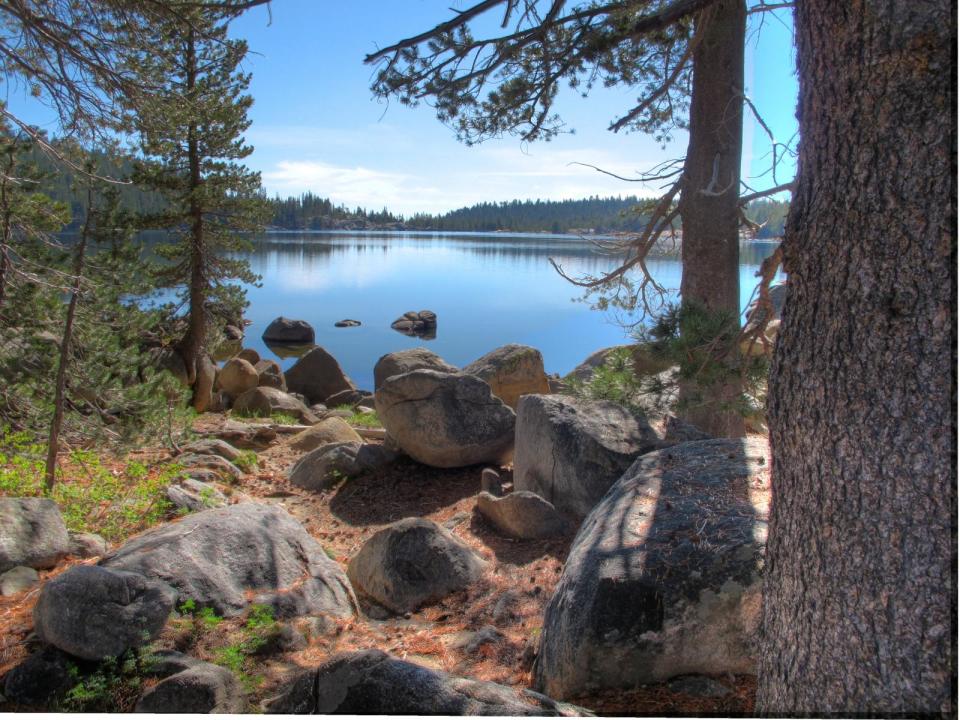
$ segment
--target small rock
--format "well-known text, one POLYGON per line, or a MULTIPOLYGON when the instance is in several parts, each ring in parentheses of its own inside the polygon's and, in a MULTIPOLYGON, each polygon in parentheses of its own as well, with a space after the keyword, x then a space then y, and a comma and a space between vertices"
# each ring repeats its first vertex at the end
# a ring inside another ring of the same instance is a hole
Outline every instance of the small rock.
POLYGON ((225 668, 206 662, 199 662, 191 667, 168 677, 145 692, 138 702, 135 711, 139 713, 187 714, 202 713, 242 713, 245 708, 243 689, 234 674, 225 668))
POLYGON ((71 554, 80 558, 89 558, 102 556, 108 552, 109 546, 105 539, 99 535, 91 533, 70 532, 70 536, 72 545, 71 554))
POLYGON ((277 438, 277 433, 267 426, 250 424, 228 419, 223 424, 215 433, 219 437, 229 440, 234 444, 243 447, 254 447, 268 444, 277 438))
POLYGON ((237 481, 242 478, 243 472, 231 462, 217 455, 200 455, 190 453, 176 457, 175 463, 189 471, 197 468, 202 469, 211 470, 226 479, 237 481))
POLYGON ((500 532, 510 537, 526 540, 550 538, 565 534, 567 527, 566 523, 553 504, 536 494, 526 491, 515 491, 506 496, 498 498, 489 493, 481 492, 477 498, 477 511, 500 532))
POLYGON ((291 652, 295 652, 306 648, 308 644, 307 639, 304 634, 287 624, 281 624, 276 630, 265 637, 263 642, 255 649, 253 654, 261 657, 291 652))
POLYGON ((233 325, 226 325, 224 329, 224 335, 227 340, 238 341, 243 339, 244 335, 243 331, 239 328, 233 325))
POLYGON ((338 442, 320 446, 303 456, 290 470, 289 479, 292 484, 314 491, 324 490, 334 486, 341 481, 379 468, 396 460, 396 454, 382 446, 352 442, 338 442))
POLYGON ((181 449, 186 453, 201 455, 216 455, 232 462, 238 459, 241 454, 239 450, 223 440, 219 439, 202 439, 184 445, 181 449))
POLYGON ((259 377, 258 384, 261 387, 270 387, 286 393, 288 389, 286 383, 285 376, 280 365, 276 361, 270 360, 261 360, 253 366, 257 372, 259 377))
POLYGON ((395 613, 410 612, 468 586, 480 578, 488 565, 472 549, 445 529, 433 522, 419 518, 408 518, 394 523, 373 535, 349 563, 347 573, 355 589, 395 613))
POLYGON ((335 358, 322 347, 315 347, 300 358, 285 374, 287 384, 290 391, 303 394, 312 402, 322 402, 328 405, 327 398, 345 390, 356 390, 355 385, 344 372, 335 358))
POLYGON ((334 322, 334 326, 340 328, 352 327, 356 327, 361 326, 361 322, 357 320, 349 319, 334 322))
POLYGON ((514 610, 520 600, 520 596, 515 590, 506 590, 497 601, 492 612, 492 617, 495 622, 503 624, 517 616, 514 610))
POLYGON ((9 671, 5 676, 4 693, 9 701, 27 706, 37 706, 48 707, 50 703, 73 687, 76 681, 70 672, 71 659, 67 654, 52 646, 45 646, 9 671))
POLYGON ((472 638, 466 644, 464 648, 468 654, 474 654, 483 646, 489 644, 493 644, 503 640, 504 636, 497 628, 489 625, 482 627, 478 632, 474 633, 472 638))
POLYGON ((259 383, 259 376, 253 365, 248 361, 238 357, 234 357, 226 362, 217 376, 215 389, 223 391, 233 398, 237 398, 250 390, 257 387, 259 383))
POLYGON ((336 408, 345 405, 352 406, 364 400, 365 396, 358 390, 344 390, 326 398, 325 403, 328 407, 336 408))
POLYGON ((186 509, 193 512, 221 506, 227 504, 227 498, 221 491, 214 486, 188 477, 178 485, 172 485, 167 487, 165 492, 166 496, 176 507, 186 509))
POLYGON ((24 566, 19 566, 11 569, 0 575, 0 595, 7 596, 11 596, 23 591, 34 586, 40 582, 39 574, 32 568, 24 566))
POLYGON ((271 387, 256 387, 237 398, 234 404, 234 410, 237 414, 264 417, 269 417, 275 413, 283 413, 292 415, 302 422, 313 425, 318 419, 308 409, 303 402, 292 395, 271 387))
POLYGON ((362 438, 342 418, 331 416, 325 418, 318 423, 292 437, 287 443, 290 448, 303 452, 309 452, 321 446, 333 443, 362 443, 362 438))
POLYGON ((236 358, 245 360, 253 366, 255 366, 262 360, 259 354, 254 348, 243 348, 236 354, 236 358))
POLYGON ((309 639, 311 640, 336 636, 340 631, 339 625, 327 615, 321 615, 320 616, 310 617, 303 623, 303 627, 309 639))
POLYGON ((503 486, 501 478, 498 472, 491 468, 484 468, 481 473, 481 492, 486 492, 495 497, 501 497, 503 494, 503 486))
POLYGON ((54 501, 46 498, 16 498, 0 497, 0 573, 18 566, 26 566, 38 569, 53 568, 71 549, 70 539, 59 509, 54 501))

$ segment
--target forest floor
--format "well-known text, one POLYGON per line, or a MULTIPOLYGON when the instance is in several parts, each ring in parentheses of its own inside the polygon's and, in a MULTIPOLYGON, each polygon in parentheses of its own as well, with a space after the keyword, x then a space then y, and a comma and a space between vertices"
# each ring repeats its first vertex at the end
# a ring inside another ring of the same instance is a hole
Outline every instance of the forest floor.
MULTIPOLYGON (((544 609, 560 577, 573 535, 549 541, 515 541, 497 535, 474 510, 482 468, 436 469, 403 458, 384 469, 347 482, 329 491, 314 493, 289 484, 286 472, 303 453, 289 448, 283 435, 258 453, 258 464, 233 489, 253 500, 279 504, 300 521, 343 568, 370 536, 391 522, 407 517, 424 517, 446 527, 490 563, 490 572, 469 588, 405 616, 377 620, 364 614, 338 622, 337 627, 310 639, 306 649, 265 658, 249 657, 232 666, 248 689, 251 710, 270 697, 292 673, 313 667, 337 652, 376 648, 416 663, 466 677, 524 687, 532 685, 530 671, 541 628, 544 609), (487 627, 488 642, 476 642, 478 632, 487 627)), ((567 700, 603 715, 650 716, 737 716, 753 714, 755 678, 731 675, 715 679, 732 691, 721 698, 705 698, 672 691, 667 683, 567 700)), ((153 647, 176 649, 199 658, 223 664, 224 650, 244 634, 242 619, 224 619, 208 630, 184 621, 171 621, 153 647)), ((0 678, 34 649, 31 614, 39 590, 35 588, 11 597, 0 597, 0 678)), ((201 433, 216 428, 223 416, 208 414, 198 418, 194 428, 201 433)), ((130 711, 137 697, 117 692, 113 709, 130 711)), ((41 573, 44 581, 83 561, 68 559, 53 570, 41 573)), ((164 449, 140 452, 141 458, 156 463, 169 454, 164 449)), ((510 482, 510 467, 503 467, 500 475, 510 482)))

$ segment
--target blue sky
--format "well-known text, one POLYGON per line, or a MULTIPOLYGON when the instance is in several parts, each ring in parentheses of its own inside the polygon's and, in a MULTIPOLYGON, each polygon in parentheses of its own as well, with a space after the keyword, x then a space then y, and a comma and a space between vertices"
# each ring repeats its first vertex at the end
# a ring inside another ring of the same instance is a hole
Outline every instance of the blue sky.
MULTIPOLYGON (((256 7, 234 23, 231 33, 247 39, 253 54, 244 65, 253 75, 250 91, 255 99, 247 139, 255 148, 247 163, 261 174, 268 194, 295 195, 308 190, 347 205, 389 209, 408 215, 418 211, 439 212, 483 201, 580 198, 592 195, 651 194, 656 190, 614 179, 570 162, 589 163, 628 177, 684 152, 687 138, 681 132, 666 150, 642 133, 614 134, 606 130, 610 121, 635 105, 636 94, 618 88, 597 90, 586 100, 572 92, 562 93, 557 106, 563 118, 574 132, 545 143, 524 144, 512 137, 467 147, 457 142, 451 130, 438 123, 430 107, 409 108, 373 99, 369 89, 373 69, 362 62, 367 53, 430 27, 450 16, 450 7, 466 8, 467 0, 273 0, 270 9, 256 7)), ((759 16, 752 16, 747 52, 746 81, 747 91, 781 142, 795 133, 796 84, 789 13, 767 13, 761 33, 755 32, 759 16)), ((769 141, 752 120, 745 125, 745 171, 757 176, 769 167, 769 141)), ((763 187, 772 183, 769 176, 750 183, 763 187)), ((52 127, 31 110, 30 120, 52 127)))

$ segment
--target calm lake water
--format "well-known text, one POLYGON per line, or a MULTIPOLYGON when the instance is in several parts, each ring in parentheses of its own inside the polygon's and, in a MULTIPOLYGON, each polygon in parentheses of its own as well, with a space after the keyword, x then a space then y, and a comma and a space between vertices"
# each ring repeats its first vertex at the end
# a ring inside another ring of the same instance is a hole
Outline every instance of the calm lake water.
MULTIPOLYGON (((595 350, 629 340, 627 333, 611 314, 591 310, 588 304, 576 301, 582 293, 556 273, 547 259, 552 257, 568 272, 597 274, 616 265, 615 259, 596 254, 590 242, 565 236, 444 233, 284 233, 269 233, 259 238, 249 258, 253 271, 262 277, 262 287, 249 288, 245 345, 289 368, 296 359, 278 357, 260 338, 267 325, 279 315, 308 321, 316 330, 316 342, 334 355, 359 388, 373 389, 373 366, 384 353, 424 345, 457 366, 466 365, 496 347, 509 343, 529 344, 543 352, 547 373, 567 373, 595 350), (407 311, 432 310, 438 315, 437 337, 431 340, 408 337, 389 328, 392 321, 407 311), (334 322, 346 318, 362 321, 360 328, 334 328, 334 322)), ((741 247, 741 305, 745 307, 756 282, 755 274, 761 261, 775 250, 776 244, 752 242, 741 247)), ((664 257, 649 262, 656 279, 670 289, 680 286, 680 258, 664 257)))

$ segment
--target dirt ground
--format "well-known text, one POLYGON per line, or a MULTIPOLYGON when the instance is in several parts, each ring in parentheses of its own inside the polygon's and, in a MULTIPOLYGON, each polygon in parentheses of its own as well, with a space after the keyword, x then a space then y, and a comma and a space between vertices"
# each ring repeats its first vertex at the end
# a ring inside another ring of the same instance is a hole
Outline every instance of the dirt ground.
MULTIPOLYGON (((427 518, 447 527, 490 563, 490 571, 472 587, 406 616, 378 620, 363 614, 311 639, 305 650, 271 656, 250 671, 250 708, 272 695, 291 672, 312 667, 339 651, 376 648, 417 663, 462 676, 516 686, 530 686, 530 668, 537 647, 544 609, 562 572, 573 535, 550 541, 514 541, 497 535, 475 511, 475 497, 479 490, 481 466, 447 470, 426 467, 406 458, 372 474, 349 481, 332 490, 314 494, 287 483, 287 472, 302 453, 286 447, 289 436, 280 435, 270 446, 258 452, 258 469, 246 474, 234 490, 258 501, 279 504, 297 518, 335 560, 344 567, 372 534, 393 521, 412 516, 427 518), (477 642, 475 633, 491 625, 489 642, 477 642)), ((739 716, 753 713, 755 679, 744 675, 715 678, 732 692, 721 698, 702 698, 671 691, 667 685, 653 685, 629 692, 607 692, 592 697, 564 698, 599 714, 634 716, 739 716)), ((39 592, 34 589, 0 600, 0 677, 33 650, 31 610, 39 592)), ((175 648, 205 659, 213 659, 217 648, 241 630, 242 620, 226 620, 215 633, 187 634, 179 622, 170 622, 156 645, 162 648, 175 648)), ((203 416, 195 426, 198 431, 210 431, 223 420, 218 415, 203 416)), ((78 563, 70 558, 53 571, 41 573, 45 580, 78 563)), ((500 470, 506 481, 510 481, 510 467, 500 470)))

